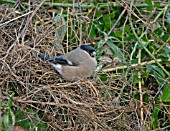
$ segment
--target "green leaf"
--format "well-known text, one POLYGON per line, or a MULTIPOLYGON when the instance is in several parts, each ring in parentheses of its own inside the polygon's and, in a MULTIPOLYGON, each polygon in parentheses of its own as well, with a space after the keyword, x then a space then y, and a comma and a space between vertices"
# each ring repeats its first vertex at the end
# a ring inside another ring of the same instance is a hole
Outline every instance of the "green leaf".
POLYGON ((106 42, 108 40, 112 40, 113 39, 119 41, 117 42, 121 42, 117 37, 113 36, 109 36, 105 35, 106 42))
POLYGON ((9 99, 7 105, 8 108, 10 108, 12 104, 12 99, 9 99))
POLYGON ((12 104, 12 100, 15 94, 16 93, 13 93, 10 95, 10 99, 8 100, 7 107, 10 108, 12 104))
POLYGON ((114 18, 115 16, 115 12, 113 12, 109 14, 110 18, 114 18))
POLYGON ((167 55, 170 54, 170 49, 165 47, 163 47, 163 49, 166 53, 167 55))
POLYGON ((162 40, 166 42, 169 38, 169 36, 170 35, 166 34, 162 36, 162 40))
POLYGON ((139 84, 140 78, 139 80, 138 75, 134 76, 135 80, 134 78, 133 84, 136 85, 138 82, 139 84))
POLYGON ((151 0, 147 0, 144 2, 150 6, 152 6, 152 1, 151 0))
MULTIPOLYGON (((145 41, 141 40, 141 42, 143 45, 143 46, 147 47, 148 45, 149 44, 145 41)), ((137 46, 137 49, 143 49, 143 48, 139 43, 137 46)))
POLYGON ((129 41, 135 38, 135 35, 130 33, 129 32, 127 39, 129 41))
POLYGON ((12 119, 12 125, 15 125, 15 116, 12 110, 10 108, 10 115, 12 119))
POLYGON ((166 47, 163 47, 163 52, 157 55, 160 56, 164 56, 162 57, 167 58, 167 62, 170 63, 169 60, 170 62, 170 49, 166 47))
POLYGON ((102 13, 100 9, 96 11, 96 17, 101 17, 102 13))
POLYGON ((125 63, 127 63, 122 52, 121 51, 115 44, 109 41, 108 43, 107 41, 107 44, 115 53, 120 59, 121 60, 125 63))
POLYGON ((143 96, 144 102, 148 103, 149 105, 150 100, 149 96, 150 97, 148 94, 144 94, 143 96))
POLYGON ((122 30, 117 30, 119 31, 115 31, 115 36, 121 38, 122 38, 122 30))
POLYGON ((110 30, 112 26, 116 21, 117 20, 111 20, 110 16, 108 15, 110 14, 107 14, 103 15, 103 20, 105 24, 104 23, 104 27, 106 31, 110 31, 110 30))
POLYGON ((151 68, 158 72, 164 79, 165 77, 165 75, 161 68, 155 65, 148 65, 148 68, 151 68))
POLYGON ((108 22, 110 20, 108 16, 108 14, 104 14, 106 15, 103 15, 103 20, 104 22, 108 22))
POLYGON ((158 114, 160 110, 162 107, 160 106, 155 106, 152 116, 152 125, 155 130, 158 126, 158 114))
POLYGON ((151 0, 146 0, 145 3, 149 5, 147 8, 148 11, 152 11, 153 9, 153 5, 151 0))
POLYGON ((143 78, 148 78, 149 74, 149 72, 143 72, 141 73, 142 77, 143 78))
POLYGON ((154 7, 160 7, 160 2, 154 2, 154 7))
POLYGON ((137 91, 133 91, 133 93, 134 99, 139 100, 140 98, 139 93, 137 91))
POLYGON ((91 38, 95 38, 96 36, 95 29, 96 29, 94 25, 95 24, 90 25, 92 26, 90 32, 90 34, 89 34, 91 38))
POLYGON ((99 2, 100 4, 100 1, 98 0, 93 0, 93 3, 96 7, 99 2))
POLYGON ((125 33, 130 32, 130 27, 126 25, 124 28, 124 31, 127 32, 125 33))
POLYGON ((47 126, 48 128, 47 124, 41 123, 40 122, 37 126, 39 130, 43 130, 43 129, 47 130, 47 126))
POLYGON ((163 92, 161 96, 162 102, 170 102, 170 84, 169 84, 165 85, 165 86, 162 91, 163 92))
POLYGON ((164 81, 160 75, 160 74, 154 71, 151 73, 156 80, 159 84, 163 84, 164 82, 164 81))
POLYGON ((160 29, 157 29, 154 31, 156 35, 161 36, 162 32, 160 29))
POLYGON ((153 65, 147 65, 146 67, 147 67, 147 72, 150 72, 150 75, 152 75, 156 80, 158 83, 163 84, 164 82, 163 78, 162 78, 161 74, 164 76, 164 72, 158 67, 156 65, 153 66, 153 65), (161 73, 158 72, 157 71, 155 71, 155 69, 157 70, 160 70, 161 73), (154 69, 154 68, 156 68, 154 69))
POLYGON ((104 81, 102 82, 107 81, 107 79, 108 79, 106 75, 100 75, 101 82, 102 81, 104 81))
POLYGON ((3 116, 2 120, 5 127, 9 125, 9 116, 10 115, 7 114, 3 115, 3 116))

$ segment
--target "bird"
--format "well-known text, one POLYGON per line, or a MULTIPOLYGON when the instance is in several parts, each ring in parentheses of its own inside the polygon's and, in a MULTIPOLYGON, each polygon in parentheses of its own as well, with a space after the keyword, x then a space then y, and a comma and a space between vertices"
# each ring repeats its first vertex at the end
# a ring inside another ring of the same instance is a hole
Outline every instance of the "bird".
POLYGON ((54 69, 58 71, 59 73, 63 78, 64 79, 68 81, 77 81, 75 80, 85 79, 91 76, 95 71, 97 65, 96 56, 96 52, 94 48, 90 45, 82 44, 84 45, 81 45, 75 49, 63 55, 58 56, 55 58, 49 58, 42 55, 39 55, 38 57, 50 63, 54 68, 54 69))

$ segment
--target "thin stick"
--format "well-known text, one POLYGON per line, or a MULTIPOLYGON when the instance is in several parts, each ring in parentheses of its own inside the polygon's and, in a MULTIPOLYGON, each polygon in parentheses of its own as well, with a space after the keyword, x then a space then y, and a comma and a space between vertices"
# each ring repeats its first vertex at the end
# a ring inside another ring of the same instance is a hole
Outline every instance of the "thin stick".
POLYGON ((118 18, 115 23, 112 27, 110 31, 108 32, 108 36, 111 34, 114 29, 121 18, 127 9, 128 6, 126 4, 126 6, 118 18))
MULTIPOLYGON (((129 66, 119 66, 115 67, 101 70, 104 72, 109 72, 118 70, 123 69, 125 69, 129 67, 129 66)), ((155 60, 150 60, 152 61, 148 61, 140 63, 140 66, 143 66, 149 64, 155 63, 155 60)), ((130 67, 134 67, 132 68, 139 66, 139 64, 133 64, 131 65, 130 66, 130 67)), ((157 62, 161 62, 162 60, 161 59, 157 59, 157 62)))
POLYGON ((29 11, 31 12, 28 12, 22 15, 10 20, 0 24, 0 26, 2 26, 11 22, 25 16, 33 12, 34 11, 29 11))
MULTIPOLYGON (((140 123, 142 128, 143 126, 144 122, 143 124, 144 119, 143 114, 143 96, 141 82, 141 72, 140 71, 138 72, 139 84, 138 82, 140 96, 140 123)), ((141 60, 141 51, 143 50, 139 49, 138 54, 139 58, 138 56, 138 63, 140 66, 141 60)))

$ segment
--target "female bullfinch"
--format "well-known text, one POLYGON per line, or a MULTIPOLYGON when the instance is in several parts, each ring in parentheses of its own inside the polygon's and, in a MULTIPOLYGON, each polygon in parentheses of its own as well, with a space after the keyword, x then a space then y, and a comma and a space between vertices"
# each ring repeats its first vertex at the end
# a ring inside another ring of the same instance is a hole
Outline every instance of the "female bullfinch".
POLYGON ((94 48, 92 46, 88 45, 81 45, 75 49, 63 55, 59 56, 55 58, 48 58, 44 56, 40 55, 39 54, 39 58, 43 59, 49 62, 60 74, 64 79, 70 81, 74 81, 80 79, 88 78, 89 77, 93 74, 95 70, 97 65, 96 57, 96 52, 94 48))

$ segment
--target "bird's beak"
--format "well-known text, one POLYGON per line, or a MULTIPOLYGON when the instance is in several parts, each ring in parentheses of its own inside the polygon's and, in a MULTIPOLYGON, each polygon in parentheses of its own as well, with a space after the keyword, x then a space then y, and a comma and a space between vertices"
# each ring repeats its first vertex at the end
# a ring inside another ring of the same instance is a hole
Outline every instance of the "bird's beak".
POLYGON ((96 56, 96 52, 95 51, 91 53, 91 56, 94 57, 96 56))

